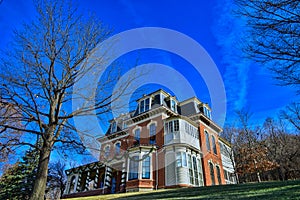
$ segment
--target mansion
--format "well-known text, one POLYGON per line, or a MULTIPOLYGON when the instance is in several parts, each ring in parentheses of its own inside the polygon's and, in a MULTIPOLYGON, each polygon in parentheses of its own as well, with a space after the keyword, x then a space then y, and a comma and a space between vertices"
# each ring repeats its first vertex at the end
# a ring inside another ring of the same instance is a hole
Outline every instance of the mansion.
POLYGON ((159 90, 144 96, 137 100, 137 109, 129 113, 123 114, 114 119, 110 120, 110 126, 104 136, 97 139, 101 144, 100 155, 99 161, 67 170, 66 171, 68 178, 67 185, 64 194, 64 198, 87 196, 105 194, 136 191, 153 190, 163 188, 186 187, 195 187, 225 184, 232 184, 236 183, 233 166, 230 157, 231 148, 227 141, 219 137, 219 133, 223 130, 212 120, 211 110, 208 104, 201 102, 196 96, 180 102, 176 98, 163 90, 159 90))

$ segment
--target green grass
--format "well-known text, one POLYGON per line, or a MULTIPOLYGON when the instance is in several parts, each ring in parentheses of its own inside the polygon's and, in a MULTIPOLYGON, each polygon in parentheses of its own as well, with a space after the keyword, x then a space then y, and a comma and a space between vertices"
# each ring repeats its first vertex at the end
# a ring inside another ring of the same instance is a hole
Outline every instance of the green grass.
POLYGON ((300 180, 295 181, 275 182, 256 183, 233 185, 227 185, 206 187, 192 188, 169 189, 147 192, 124 193, 120 194, 106 195, 90 197, 80 198, 73 198, 72 200, 82 199, 85 200, 93 200, 112 199, 125 200, 130 199, 134 200, 161 199, 167 199, 171 200, 176 199, 180 200, 191 199, 243 199, 248 200, 261 199, 263 200, 268 199, 272 200, 277 199, 300 199, 300 180))

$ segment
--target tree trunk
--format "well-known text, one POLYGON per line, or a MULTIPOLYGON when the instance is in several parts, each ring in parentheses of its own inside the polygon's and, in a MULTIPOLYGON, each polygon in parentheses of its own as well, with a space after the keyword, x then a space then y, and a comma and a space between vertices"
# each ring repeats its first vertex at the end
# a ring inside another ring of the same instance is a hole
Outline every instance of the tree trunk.
POLYGON ((40 155, 38 169, 31 197, 30 199, 33 200, 44 200, 46 186, 48 171, 48 166, 50 158, 51 150, 51 148, 46 144, 47 145, 44 144, 40 153, 40 155))

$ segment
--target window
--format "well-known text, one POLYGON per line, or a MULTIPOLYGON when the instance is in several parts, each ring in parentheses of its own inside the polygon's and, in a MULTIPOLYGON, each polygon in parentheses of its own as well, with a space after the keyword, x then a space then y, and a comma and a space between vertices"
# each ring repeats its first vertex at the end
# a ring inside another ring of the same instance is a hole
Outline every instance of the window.
POLYGON ((155 124, 151 124, 149 129, 149 133, 150 137, 155 135, 156 133, 156 125, 155 124))
POLYGON ((170 103, 170 107, 172 111, 177 112, 177 110, 176 101, 172 99, 171 99, 170 103))
POLYGON ((126 129, 127 127, 127 123, 125 122, 123 122, 123 129, 126 129))
POLYGON ((206 143, 207 151, 210 151, 211 147, 210 146, 209 135, 207 131, 205 131, 205 135, 206 143))
POLYGON ((210 173, 212 185, 215 185, 215 178, 213 164, 211 163, 209 163, 210 169, 210 173))
POLYGON ((186 167, 187 166, 187 162, 186 153, 184 152, 182 152, 182 165, 186 167))
POLYGON ((179 120, 174 120, 174 131, 179 131, 179 120))
POLYGON ((139 145, 140 142, 140 129, 136 129, 135 131, 134 138, 139 145))
POLYGON ((143 159, 142 166, 142 178, 145 179, 150 179, 150 158, 148 155, 147 157, 143 159))
POLYGON ((219 166, 216 166, 216 170, 217 174, 218 184, 221 185, 222 184, 221 181, 221 177, 220 170, 219 166))
POLYGON ((186 122, 185 123, 185 132, 194 137, 197 139, 199 138, 198 135, 197 128, 196 128, 192 125, 186 122))
POLYGON ((119 142, 118 141, 115 145, 115 154, 118 155, 120 154, 121 143, 119 142))
POLYGON ((140 102, 139 113, 142 113, 148 111, 150 108, 150 98, 146 98, 148 99, 145 99, 140 102))
POLYGON ((129 167, 129 173, 128 180, 138 179, 138 170, 139 160, 138 162, 139 157, 137 156, 132 156, 134 157, 130 158, 129 167))
POLYGON ((186 167, 187 165, 186 153, 184 152, 177 152, 176 155, 176 166, 179 167, 186 167))
POLYGON ((108 144, 105 148, 104 154, 106 159, 107 158, 108 158, 110 154, 110 147, 108 144))
POLYGON ((204 106, 203 107, 203 111, 204 115, 211 119, 211 111, 207 108, 204 106))
POLYGON ((193 165, 195 180, 195 185, 199 185, 198 172, 197 164, 196 159, 197 158, 193 156, 193 165))
POLYGON ((193 186, 194 182, 194 178, 193 174, 192 161, 191 155, 188 155, 188 166, 189 170, 190 184, 192 184, 193 186))
POLYGON ((111 133, 118 131, 117 130, 117 125, 116 121, 114 121, 111 126, 111 133))
POLYGON ((178 152, 176 155, 176 163, 177 167, 181 167, 182 166, 181 153, 182 152, 178 152))
POLYGON ((149 142, 151 145, 156 144, 156 125, 155 124, 151 124, 149 128, 149 132, 150 140, 149 142))
POLYGON ((214 154, 217 154, 217 150, 216 145, 215 138, 212 134, 212 140, 213 150, 214 154))
POLYGON ((166 123, 165 122, 165 127, 166 133, 171 133, 175 131, 179 131, 179 120, 172 120, 174 121, 170 121, 166 123))
POLYGON ((202 168, 202 164, 200 159, 197 159, 198 168, 199 178, 198 176, 199 180, 199 185, 202 186, 204 185, 203 180, 202 168))

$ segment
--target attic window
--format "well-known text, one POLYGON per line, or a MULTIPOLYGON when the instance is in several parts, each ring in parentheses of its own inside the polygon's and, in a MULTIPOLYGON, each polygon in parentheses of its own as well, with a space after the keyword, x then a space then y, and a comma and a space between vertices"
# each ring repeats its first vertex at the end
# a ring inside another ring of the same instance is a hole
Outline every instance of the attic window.
POLYGON ((145 99, 141 101, 140 100, 139 113, 142 113, 148 111, 150 108, 150 98, 147 98, 145 99))
POLYGON ((204 115, 211 119, 211 111, 205 106, 203 106, 203 111, 204 115))
POLYGON ((111 133, 116 132, 117 128, 117 124, 115 120, 111 125, 111 133))
POLYGON ((177 112, 177 108, 176 101, 172 99, 171 99, 170 103, 170 107, 172 111, 177 112))

